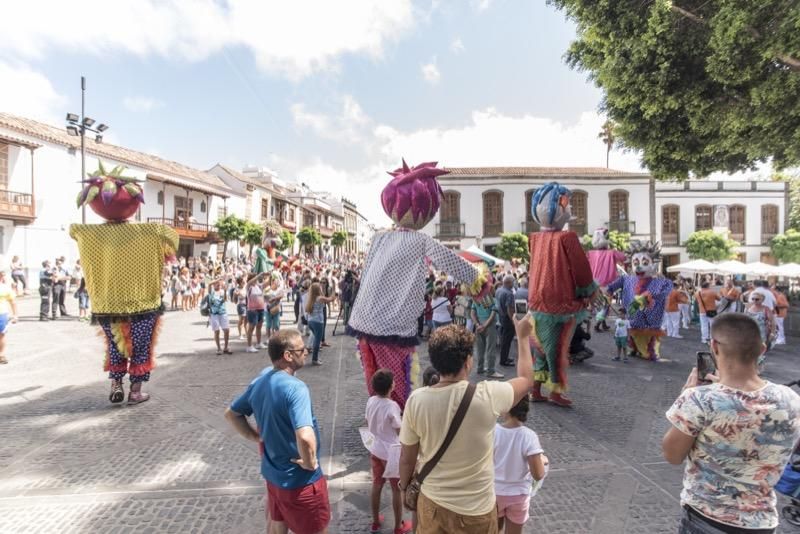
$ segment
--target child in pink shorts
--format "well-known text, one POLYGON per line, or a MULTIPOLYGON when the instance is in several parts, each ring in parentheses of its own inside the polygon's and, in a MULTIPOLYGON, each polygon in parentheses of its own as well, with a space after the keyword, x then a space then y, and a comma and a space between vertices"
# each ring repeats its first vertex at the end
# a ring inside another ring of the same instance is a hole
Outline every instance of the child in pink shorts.
POLYGON ((505 534, 521 534, 523 526, 528 521, 532 486, 534 481, 538 481, 544 478, 548 461, 541 447, 538 437, 534 431, 524 425, 529 411, 529 404, 527 396, 510 409, 503 422, 496 425, 494 439, 495 490, 497 503, 498 528, 501 533, 505 524, 505 534))

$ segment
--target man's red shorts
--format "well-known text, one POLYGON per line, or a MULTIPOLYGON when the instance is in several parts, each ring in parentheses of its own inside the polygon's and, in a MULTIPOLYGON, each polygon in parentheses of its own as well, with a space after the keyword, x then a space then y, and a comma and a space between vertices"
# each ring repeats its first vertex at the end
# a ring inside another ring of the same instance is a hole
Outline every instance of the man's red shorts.
POLYGON ((267 509, 269 516, 272 520, 285 523, 289 530, 297 534, 313 534, 323 531, 330 522, 331 514, 326 479, 322 477, 314 483, 292 490, 283 489, 267 482, 267 509))
MULTIPOLYGON (((386 461, 379 458, 371 454, 370 456, 373 479, 373 484, 380 485, 386 482, 387 479, 383 477, 386 466, 386 461)), ((394 488, 398 487, 399 478, 389 478, 390 487, 394 488)))

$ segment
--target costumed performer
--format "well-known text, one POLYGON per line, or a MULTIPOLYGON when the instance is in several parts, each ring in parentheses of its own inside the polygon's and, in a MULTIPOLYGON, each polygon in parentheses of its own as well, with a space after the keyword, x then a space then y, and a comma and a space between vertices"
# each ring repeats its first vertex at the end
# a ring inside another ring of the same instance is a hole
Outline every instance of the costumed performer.
POLYGON ((403 167, 389 173, 393 178, 381 193, 382 208, 397 225, 391 230, 379 233, 374 236, 367 256, 347 328, 348 333, 357 337, 368 390, 372 396, 371 377, 379 368, 388 368, 394 373, 395 383, 391 397, 403 408, 412 388, 417 385, 419 374, 419 362, 415 347, 419 342, 417 335, 417 321, 424 308, 425 282, 427 273, 426 256, 437 269, 447 272, 456 280, 469 284, 470 292, 481 296, 488 291, 490 282, 487 268, 473 265, 425 234, 417 231, 429 223, 439 209, 442 191, 436 177, 448 173, 433 163, 423 163, 411 169, 403 160, 403 167))
MULTIPOLYGON (((618 266, 623 265, 626 258, 625 254, 621 251, 610 249, 609 230, 603 226, 595 230, 592 240, 593 249, 589 251, 587 255, 594 279, 600 287, 605 287, 619 277, 618 266)), ((606 320, 610 307, 610 302, 607 298, 603 297, 598 304, 598 311, 595 318, 596 323, 594 328, 597 332, 610 330, 606 320)))
POLYGON ((165 258, 174 258, 179 239, 175 230, 165 225, 152 223, 128 223, 127 219, 135 214, 143 200, 142 190, 135 179, 121 175, 125 168, 119 166, 107 173, 101 162, 98 170, 85 181, 86 185, 79 195, 78 206, 87 204, 107 222, 100 224, 74 224, 70 226, 70 235, 77 243, 87 289, 92 300, 92 322, 100 325, 105 336, 107 349, 104 368, 112 381, 109 399, 112 403, 121 403, 125 396, 122 384, 125 373, 129 374, 131 385, 127 404, 137 404, 148 400, 149 395, 141 391, 143 382, 147 382, 155 365, 154 347, 158 333, 162 311, 161 273, 165 258))
POLYGON ((628 253, 634 274, 620 276, 606 288, 608 293, 612 294, 621 290, 621 303, 626 308, 630 326, 628 331, 631 354, 653 361, 660 361, 660 339, 665 333, 661 328, 666 301, 673 287, 673 282, 659 275, 657 266, 660 261, 660 243, 644 242, 636 240, 630 243, 628 253))
POLYGON ((577 324, 588 315, 587 306, 599 288, 593 278, 588 259, 575 232, 562 230, 571 218, 570 199, 571 191, 556 182, 550 182, 538 189, 532 197, 531 214, 542 229, 529 237, 530 258, 528 307, 534 322, 534 330, 532 340, 536 354, 534 369, 534 383, 530 400, 534 402, 549 401, 557 406, 570 407, 573 402, 564 395, 568 387, 567 376, 570 343, 577 324), (549 398, 541 393, 542 384, 550 390, 549 398))
POLYGON ((253 273, 258 274, 271 272, 276 268, 280 268, 280 260, 276 254, 277 247, 282 243, 280 237, 282 230, 281 226, 274 220, 269 220, 264 223, 263 235, 261 246, 254 248, 252 256, 253 262, 253 273))

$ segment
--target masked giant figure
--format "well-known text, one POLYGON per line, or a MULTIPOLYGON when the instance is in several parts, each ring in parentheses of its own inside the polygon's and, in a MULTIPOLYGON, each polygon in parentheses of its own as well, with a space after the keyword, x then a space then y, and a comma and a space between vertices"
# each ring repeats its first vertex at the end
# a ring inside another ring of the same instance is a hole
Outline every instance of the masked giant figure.
POLYGON ((576 325, 588 315, 588 305, 597 290, 588 259, 575 232, 562 230, 571 218, 570 201, 570 190, 555 182, 551 182, 538 189, 533 196, 531 210, 533 218, 540 226, 542 230, 530 235, 529 309, 534 322, 533 342, 536 355, 532 401, 549 401, 559 406, 571 406, 571 402, 564 394, 568 388, 567 371, 569 364, 569 347, 576 325), (541 389, 543 385, 551 391, 547 398, 541 389))
POLYGON ((123 378, 128 373, 131 385, 127 404, 137 404, 148 400, 149 395, 141 391, 142 384, 148 381, 155 364, 154 348, 163 311, 161 277, 165 259, 174 257, 179 241, 175 230, 165 225, 152 223, 130 223, 126 220, 134 215, 143 201, 142 190, 136 180, 122 175, 123 167, 116 167, 108 173, 101 163, 98 170, 87 178, 85 187, 78 197, 78 206, 86 204, 108 222, 101 224, 74 224, 70 226, 70 236, 77 242, 87 290, 91 298, 92 322, 100 325, 106 340, 105 368, 112 382, 109 400, 113 403, 121 403, 124 399, 123 378))
POLYGON ((665 305, 673 285, 671 281, 659 276, 657 267, 660 260, 660 243, 632 241, 629 247, 628 253, 633 274, 620 276, 608 286, 607 290, 611 294, 621 290, 621 303, 627 310, 627 315, 630 322, 629 341, 632 354, 654 361, 660 361, 660 339, 665 333, 661 328, 665 305))
POLYGON ((427 235, 418 231, 429 223, 439 209, 442 191, 436 177, 448 173, 433 163, 423 163, 410 169, 404 161, 402 167, 390 173, 393 178, 382 192, 381 199, 384 210, 395 223, 393 230, 378 233, 374 236, 364 265, 359 288, 349 319, 348 333, 357 337, 368 391, 372 395, 371 379, 375 371, 381 368, 389 368, 393 373, 395 382, 392 397, 403 408, 412 388, 416 386, 419 378, 419 364, 415 346, 419 343, 417 336, 417 321, 424 309, 425 284, 428 268, 426 258, 438 269, 445 272, 457 281, 468 284, 471 293, 483 296, 490 286, 490 278, 485 264, 471 264, 427 235))
MULTIPOLYGON (((587 255, 594 279, 601 287, 605 287, 616 279, 619 275, 618 268, 625 262, 625 254, 619 251, 610 249, 609 231, 605 226, 595 230, 592 240, 592 248, 587 255)), ((598 299, 597 308, 595 331, 609 330, 606 319, 611 304, 607 298, 598 299)))
POLYGON ((281 243, 280 237, 282 230, 281 226, 274 220, 269 220, 264 223, 264 231, 261 247, 256 247, 253 251, 253 272, 257 274, 266 273, 271 273, 273 269, 280 268, 280 260, 277 256, 277 250, 281 243))

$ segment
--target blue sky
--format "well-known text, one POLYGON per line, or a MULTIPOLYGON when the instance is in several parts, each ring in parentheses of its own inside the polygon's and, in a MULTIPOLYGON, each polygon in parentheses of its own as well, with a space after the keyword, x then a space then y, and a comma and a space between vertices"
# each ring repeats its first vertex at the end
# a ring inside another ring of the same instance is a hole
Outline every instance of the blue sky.
MULTIPOLYGON (((387 178, 383 171, 396 167, 402 155, 411 163, 434 158, 446 165, 519 165, 604 166, 605 149, 596 138, 602 118, 596 112, 601 96, 581 72, 570 71, 562 57, 574 35, 574 25, 542 1, 502 0, 366 0, 270 2, 251 0, 120 0, 113 2, 86 0, 80 12, 56 1, 33 0, 13 6, 10 20, 21 21, 0 38, 0 109, 60 124, 66 111, 80 110, 79 76, 88 77, 87 114, 110 124, 110 141, 206 169, 218 161, 236 168, 250 163, 275 169, 281 177, 353 197, 369 217, 380 220, 377 194, 387 178), (84 26, 83 38, 70 29, 84 26)), ((639 168, 635 154, 613 154, 612 167, 633 170, 639 168)))

